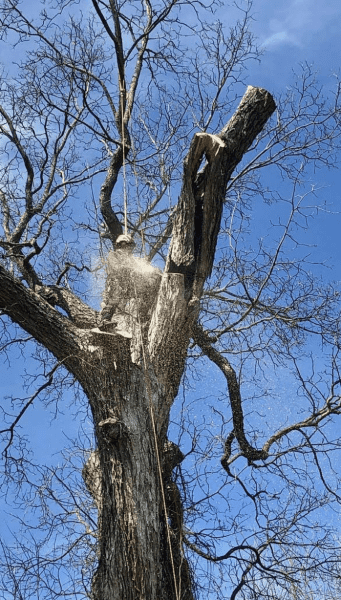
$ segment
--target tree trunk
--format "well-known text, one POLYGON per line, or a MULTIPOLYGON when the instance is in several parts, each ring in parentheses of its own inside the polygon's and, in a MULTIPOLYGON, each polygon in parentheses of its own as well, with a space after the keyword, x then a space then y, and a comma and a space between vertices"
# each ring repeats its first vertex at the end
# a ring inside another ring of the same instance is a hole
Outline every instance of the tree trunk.
POLYGON ((163 497, 170 503, 179 494, 170 480, 170 471, 175 465, 164 450, 166 439, 167 424, 156 418, 160 407, 166 403, 164 388, 157 380, 151 368, 147 372, 143 364, 137 365, 130 361, 129 340, 98 334, 99 351, 102 355, 97 364, 85 370, 82 382, 91 404, 95 425, 97 449, 91 456, 83 471, 84 480, 97 505, 98 511, 98 538, 99 564, 93 580, 92 596, 94 600, 192 599, 191 585, 187 563, 182 555, 179 543, 174 543, 178 538, 177 520, 173 517, 169 522, 165 519, 163 497), (172 542, 172 558, 169 549, 169 538, 172 542), (161 480, 164 487, 164 496, 161 487, 161 480))

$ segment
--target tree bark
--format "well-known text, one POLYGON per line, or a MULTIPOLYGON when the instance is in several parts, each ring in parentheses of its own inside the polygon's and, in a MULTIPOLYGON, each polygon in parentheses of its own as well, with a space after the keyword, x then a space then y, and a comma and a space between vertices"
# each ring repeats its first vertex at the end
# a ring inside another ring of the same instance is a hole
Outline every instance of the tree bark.
POLYGON ((125 366, 118 363, 117 370, 123 369, 115 380, 109 376, 111 366, 104 370, 105 384, 99 380, 100 390, 95 387, 93 377, 88 395, 92 405, 96 429, 97 448, 96 457, 90 468, 90 480, 99 479, 99 492, 95 498, 98 508, 98 541, 99 563, 93 582, 92 596, 94 600, 127 598, 127 600, 172 597, 172 591, 165 597, 162 592, 162 545, 163 521, 159 474, 149 406, 149 400, 141 372, 133 367, 129 374, 125 370, 125 366))
POLYGON ((99 564, 93 581, 92 596, 94 600, 172 599, 177 598, 178 589, 182 590, 181 598, 193 600, 187 561, 183 558, 176 525, 169 525, 169 537, 167 533, 167 521, 165 517, 161 485, 165 490, 168 503, 173 502, 177 489, 171 488, 171 476, 164 464, 164 450, 167 428, 160 417, 168 403, 165 397, 165 386, 159 382, 150 363, 147 372, 142 364, 137 366, 130 359, 130 341, 122 338, 119 345, 115 337, 108 336, 102 344, 101 355, 83 375, 83 385, 91 405, 95 426, 97 447, 83 470, 84 480, 97 505, 98 511, 98 544, 99 564), (177 545, 172 544, 172 558, 169 553, 168 540, 177 540, 177 545), (175 574, 174 583, 172 560, 175 574))
MULTIPOLYGON (((170 408, 176 396, 184 367, 189 340, 199 312, 199 303, 204 284, 212 269, 227 183, 234 169, 276 107, 271 95, 263 89, 249 87, 239 107, 229 123, 218 135, 196 134, 184 163, 183 183, 167 261, 145 344, 137 351, 139 341, 91 332, 98 315, 68 291, 61 288, 43 288, 38 295, 0 267, 0 309, 44 345, 78 380, 88 397, 93 416, 97 446, 83 470, 84 480, 97 505, 98 511, 98 567, 93 580, 92 600, 192 600, 191 577, 182 548, 182 512, 180 494, 170 474, 178 459, 168 460, 172 452, 166 438, 170 408), (63 307, 69 317, 60 314, 52 305, 63 307), (206 164, 200 172, 200 163, 205 156, 206 164)), ((101 201, 106 210, 105 219, 114 241, 119 228, 110 211, 108 197, 116 176, 115 163, 101 192, 101 201)))

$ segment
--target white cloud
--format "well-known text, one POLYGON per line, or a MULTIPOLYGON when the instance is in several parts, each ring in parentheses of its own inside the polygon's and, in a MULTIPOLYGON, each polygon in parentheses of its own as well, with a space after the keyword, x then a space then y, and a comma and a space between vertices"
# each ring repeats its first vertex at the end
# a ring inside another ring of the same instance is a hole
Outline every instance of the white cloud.
POLYGON ((284 31, 279 31, 271 35, 262 42, 262 47, 268 48, 285 44, 290 44, 297 45, 297 44, 294 38, 290 35, 288 31, 282 30, 284 31))
POLYGON ((313 42, 313 37, 324 38, 328 38, 328 32, 330 28, 341 24, 341 4, 339 0, 278 0, 275 2, 269 2, 269 0, 255 0, 255 8, 258 33, 263 47, 276 46, 293 45, 302 47, 313 42))

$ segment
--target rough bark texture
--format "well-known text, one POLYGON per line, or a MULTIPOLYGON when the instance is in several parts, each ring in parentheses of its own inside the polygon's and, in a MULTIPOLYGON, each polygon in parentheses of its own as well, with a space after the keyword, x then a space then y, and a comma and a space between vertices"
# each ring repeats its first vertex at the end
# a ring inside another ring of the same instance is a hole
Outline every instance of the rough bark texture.
MULTIPOLYGON (((145 346, 137 353, 136 341, 92 332, 98 315, 68 290, 58 287, 39 287, 37 293, 26 287, 0 266, 0 309, 47 348, 79 381, 88 397, 94 420, 97 448, 84 468, 84 479, 98 507, 98 567, 93 581, 92 600, 193 600, 189 569, 182 550, 182 514, 180 494, 171 477, 172 468, 182 459, 167 443, 166 435, 170 408, 178 390, 193 325, 197 319, 203 286, 212 269, 227 182, 236 166, 276 107, 271 95, 261 89, 249 87, 236 113, 219 135, 196 134, 184 163, 183 187, 179 201, 168 258, 151 321, 145 346), (168 537, 163 506, 158 460, 163 468, 163 480, 169 527, 168 537), (69 317, 64 316, 53 306, 62 308, 69 317), (207 165, 198 171, 204 157, 207 165)), ((122 157, 120 152, 114 157, 100 198, 107 226, 114 240, 120 228, 113 215, 109 200, 122 157)))
POLYGON ((103 382, 98 381, 99 389, 94 388, 94 377, 89 383, 92 389, 87 392, 93 409, 98 447, 96 458, 91 469, 91 479, 95 481, 99 478, 98 511, 99 537, 99 564, 93 583, 92 596, 97 600, 104 598, 109 599, 163 598, 162 591, 162 563, 160 559, 162 511, 160 492, 160 485, 148 396, 141 372, 133 366, 129 373, 125 369, 125 358, 122 363, 117 355, 117 366, 118 376, 103 382))

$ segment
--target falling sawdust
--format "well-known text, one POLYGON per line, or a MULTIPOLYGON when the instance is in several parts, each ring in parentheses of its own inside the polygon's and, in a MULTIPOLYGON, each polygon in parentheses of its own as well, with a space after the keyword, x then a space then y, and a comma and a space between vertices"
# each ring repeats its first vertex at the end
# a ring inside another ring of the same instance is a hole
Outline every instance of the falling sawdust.
POLYGON ((158 268, 153 266, 147 259, 118 251, 110 251, 104 259, 98 256, 94 257, 92 262, 93 270, 91 280, 91 293, 94 307, 99 311, 109 280, 115 282, 115 286, 124 287, 127 294, 127 288, 130 288, 130 297, 135 296, 140 298, 144 304, 147 302, 153 304, 160 284, 162 273, 158 268))

